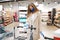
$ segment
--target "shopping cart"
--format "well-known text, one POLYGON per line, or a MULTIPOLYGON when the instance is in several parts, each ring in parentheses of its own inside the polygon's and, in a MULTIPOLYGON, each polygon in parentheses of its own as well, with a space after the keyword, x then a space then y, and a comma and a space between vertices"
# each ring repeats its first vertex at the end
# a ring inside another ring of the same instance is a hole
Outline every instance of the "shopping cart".
MULTIPOLYGON (((14 40, 27 40, 27 37, 22 36, 18 36, 16 39, 15 30, 16 28, 14 26, 14 40)), ((33 25, 30 26, 32 27, 27 28, 30 29, 30 36, 29 40, 33 40, 33 31, 32 33, 33 28, 35 30, 37 29, 33 27, 33 25)), ((28 32, 24 32, 22 33, 26 33, 28 32)), ((20 27, 19 25, 18 27, 20 27)))
POLYGON ((34 25, 31 25, 30 30, 30 40, 33 40, 33 30, 35 30, 37 29, 32 26, 34 25))
POLYGON ((40 33, 43 37, 44 39, 49 40, 54 40, 54 39, 47 37, 41 32, 40 33))
MULTIPOLYGON (((16 28, 19 29, 17 28, 24 28, 20 26, 18 26, 16 27, 14 27, 14 40, 26 40, 28 38, 24 36, 20 36, 18 33, 19 36, 16 37, 16 28)), ((26 34, 27 32, 22 32, 24 31, 20 32, 23 34, 24 33, 26 34)), ((18 30, 18 31, 19 31, 20 30, 18 30)))

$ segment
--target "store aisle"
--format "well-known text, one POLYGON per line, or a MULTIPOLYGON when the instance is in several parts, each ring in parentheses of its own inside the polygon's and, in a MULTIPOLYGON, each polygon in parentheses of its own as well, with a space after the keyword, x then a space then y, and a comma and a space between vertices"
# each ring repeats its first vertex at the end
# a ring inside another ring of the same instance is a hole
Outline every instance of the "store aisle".
MULTIPOLYGON (((46 22, 41 22, 40 27, 40 31, 42 31, 42 32, 46 37, 53 38, 54 32, 54 31, 58 29, 57 27, 53 26, 48 26, 47 27, 46 22)), ((39 36, 41 36, 41 40, 45 39, 43 38, 42 35, 39 36)))
MULTIPOLYGON (((42 31, 45 36, 51 38, 53 38, 53 34, 54 36, 53 32, 58 29, 57 27, 53 26, 48 26, 47 27, 46 22, 41 22, 40 27, 40 31, 42 31)), ((7 26, 6 25, 6 29, 12 31, 14 26, 15 27, 20 23, 16 22, 15 22, 11 24, 7 26)), ((15 37, 12 37, 4 39, 6 40, 10 39, 8 40, 13 40, 14 38, 15 37)), ((38 40, 45 40, 41 34, 40 35, 40 39, 38 40)))

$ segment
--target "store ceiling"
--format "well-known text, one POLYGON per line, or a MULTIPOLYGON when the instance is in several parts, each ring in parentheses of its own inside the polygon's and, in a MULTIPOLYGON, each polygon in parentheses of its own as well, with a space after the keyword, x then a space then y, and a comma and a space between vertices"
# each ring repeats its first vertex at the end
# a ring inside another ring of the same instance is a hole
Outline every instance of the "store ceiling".
POLYGON ((0 3, 5 2, 11 2, 15 0, 0 0, 0 3))
POLYGON ((60 3, 60 0, 35 0, 39 2, 39 3, 42 2, 49 3, 56 2, 60 3))
POLYGON ((44 2, 47 3, 56 2, 60 3, 60 0, 0 0, 0 2, 6 2, 17 1, 27 1, 31 2, 36 1, 40 3, 44 2))
POLYGON ((55 2, 53 1, 59 2, 60 0, 44 0, 42 1, 49 2, 55 2))
POLYGON ((33 2, 34 1, 35 2, 36 1, 40 3, 44 2, 47 3, 57 2, 60 3, 60 0, 15 0, 18 1, 26 1, 33 2))
POLYGON ((1 1, 12 1, 10 0, 0 0, 1 1))

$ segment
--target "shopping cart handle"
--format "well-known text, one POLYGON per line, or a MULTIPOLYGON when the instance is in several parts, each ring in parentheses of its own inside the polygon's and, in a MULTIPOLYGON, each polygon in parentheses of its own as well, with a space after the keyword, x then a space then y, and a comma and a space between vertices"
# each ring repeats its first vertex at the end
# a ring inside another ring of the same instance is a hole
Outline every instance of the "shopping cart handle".
POLYGON ((36 30, 36 28, 33 29, 36 30))
POLYGON ((37 29, 33 27, 33 26, 32 24, 30 29, 32 30, 36 30, 37 29))

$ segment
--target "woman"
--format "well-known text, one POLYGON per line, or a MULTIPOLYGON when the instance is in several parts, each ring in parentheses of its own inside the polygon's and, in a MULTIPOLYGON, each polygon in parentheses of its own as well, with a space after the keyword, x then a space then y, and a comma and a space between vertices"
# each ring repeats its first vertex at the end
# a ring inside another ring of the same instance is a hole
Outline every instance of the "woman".
POLYGON ((27 21, 31 27, 32 24, 34 28, 36 28, 33 32, 33 40, 38 40, 40 37, 39 38, 40 34, 39 36, 40 28, 40 12, 39 11, 33 3, 29 5, 28 7, 27 20, 27 21))

